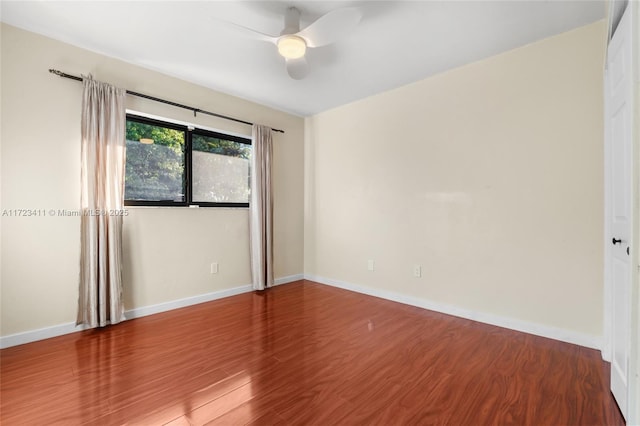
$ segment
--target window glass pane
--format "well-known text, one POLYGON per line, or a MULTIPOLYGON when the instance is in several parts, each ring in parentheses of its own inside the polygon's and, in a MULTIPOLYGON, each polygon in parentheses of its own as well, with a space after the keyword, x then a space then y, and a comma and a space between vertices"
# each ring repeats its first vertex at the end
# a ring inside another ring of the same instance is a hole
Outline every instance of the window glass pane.
POLYGON ((249 203, 249 166, 251 151, 251 145, 199 134, 192 134, 192 194, 193 202, 249 203))
POLYGON ((125 200, 148 201, 170 201, 183 202, 185 198, 184 166, 185 132, 151 124, 127 120, 126 127, 126 163, 125 200))

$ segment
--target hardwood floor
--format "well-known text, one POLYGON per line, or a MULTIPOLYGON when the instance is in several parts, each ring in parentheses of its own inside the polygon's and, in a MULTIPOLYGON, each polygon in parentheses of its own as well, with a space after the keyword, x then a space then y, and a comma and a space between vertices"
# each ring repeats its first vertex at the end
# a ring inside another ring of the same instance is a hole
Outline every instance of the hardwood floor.
POLYGON ((251 293, 133 320, 105 329, 72 334, 0 351, 1 385, 0 424, 5 425, 85 424, 100 425, 136 424, 153 425, 179 425, 200 424, 223 425, 359 424, 376 425, 424 424, 614 425, 625 424, 608 390, 608 364, 602 361, 598 351, 440 314, 301 280, 260 293, 251 293))

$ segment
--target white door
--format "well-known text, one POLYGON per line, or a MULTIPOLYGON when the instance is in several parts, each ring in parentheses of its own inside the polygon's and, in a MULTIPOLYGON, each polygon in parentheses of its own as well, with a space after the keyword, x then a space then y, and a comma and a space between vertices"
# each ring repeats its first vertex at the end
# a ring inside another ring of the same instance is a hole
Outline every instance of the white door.
POLYGON ((606 111, 606 142, 608 146, 607 183, 609 194, 609 225, 610 235, 606 236, 611 245, 608 251, 610 276, 611 318, 611 390, 623 415, 627 418, 629 374, 631 286, 631 257, 629 251, 631 231, 631 185, 632 181, 631 122, 632 69, 631 64, 631 27, 629 6, 625 12, 610 43, 607 58, 608 64, 605 81, 606 111))

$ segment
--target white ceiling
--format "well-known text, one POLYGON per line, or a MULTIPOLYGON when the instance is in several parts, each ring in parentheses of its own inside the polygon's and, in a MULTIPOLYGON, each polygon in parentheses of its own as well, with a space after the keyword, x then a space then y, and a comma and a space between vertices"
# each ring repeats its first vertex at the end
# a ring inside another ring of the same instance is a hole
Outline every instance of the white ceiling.
MULTIPOLYGON (((0 20, 9 24, 217 90, 302 116, 310 115, 393 88, 593 22, 604 17, 605 6, 602 1, 512 1, 253 1, 107 1, 1 1, 0 20), (363 20, 347 37, 332 45, 308 50, 307 57, 312 72, 303 80, 297 81, 289 78, 275 45, 251 39, 229 23, 235 23, 277 36, 283 27, 283 13, 288 6, 296 6, 302 11, 302 28, 332 9, 354 5, 362 7, 363 20)), ((81 74, 84 70, 61 70, 81 74)))

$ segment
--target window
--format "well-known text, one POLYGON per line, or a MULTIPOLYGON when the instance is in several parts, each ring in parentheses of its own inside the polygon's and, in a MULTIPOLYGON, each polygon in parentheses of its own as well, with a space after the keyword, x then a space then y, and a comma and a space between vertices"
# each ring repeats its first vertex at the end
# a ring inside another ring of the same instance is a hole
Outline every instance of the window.
POLYGON ((251 143, 250 139, 174 124, 127 114, 126 134, 125 205, 180 206, 196 205, 207 206, 248 207, 250 194, 250 171, 251 143))
POLYGON ((126 156, 125 179, 125 200, 139 204, 171 205, 175 203, 183 205, 186 201, 186 143, 187 137, 186 128, 171 125, 154 121, 127 116, 126 125, 126 156))
POLYGON ((223 138, 219 135, 197 131, 194 131, 192 137, 192 198, 195 203, 207 202, 212 203, 243 203, 248 205, 250 193, 249 188, 249 173, 251 146, 246 142, 240 142, 223 138))

